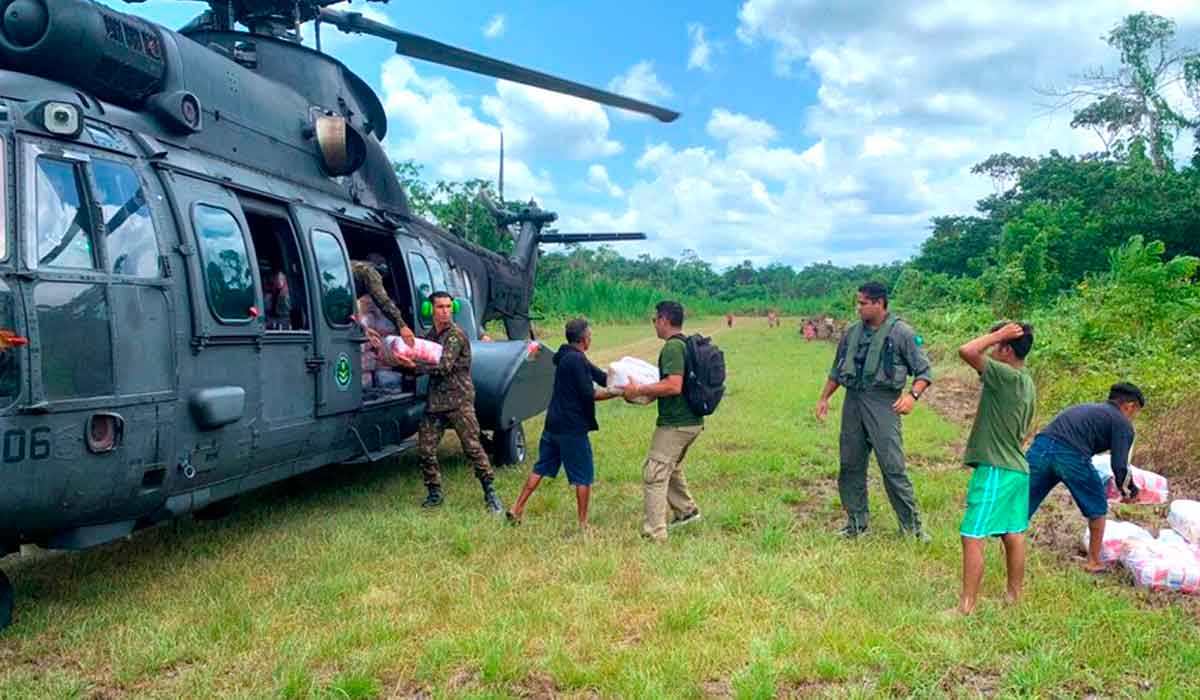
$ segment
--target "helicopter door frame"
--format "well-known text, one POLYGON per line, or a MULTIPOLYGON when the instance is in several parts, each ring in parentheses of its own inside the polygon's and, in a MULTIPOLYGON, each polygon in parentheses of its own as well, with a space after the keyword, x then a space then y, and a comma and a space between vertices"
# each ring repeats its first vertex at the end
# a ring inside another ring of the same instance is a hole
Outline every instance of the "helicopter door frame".
POLYGON ((362 346, 366 338, 358 325, 351 320, 337 324, 330 316, 323 280, 327 271, 321 266, 322 252, 317 247, 327 245, 329 235, 336 242, 347 277, 350 311, 354 312, 354 293, 349 253, 338 222, 329 212, 294 202, 290 207, 302 249, 312 262, 307 269, 315 354, 308 363, 316 384, 316 416, 321 417, 358 411, 362 406, 362 346))

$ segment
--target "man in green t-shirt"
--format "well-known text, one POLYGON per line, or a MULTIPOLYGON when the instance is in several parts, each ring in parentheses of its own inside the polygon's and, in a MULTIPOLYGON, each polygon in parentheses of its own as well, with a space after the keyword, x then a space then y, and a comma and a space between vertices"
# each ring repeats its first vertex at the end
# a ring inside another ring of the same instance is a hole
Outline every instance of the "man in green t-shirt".
POLYGON ((1021 446, 1033 423, 1036 399, 1034 382, 1025 368, 1025 359, 1033 344, 1032 326, 1018 323, 1000 323, 988 333, 960 346, 959 357, 979 373, 983 385, 976 415, 963 457, 964 464, 974 469, 968 488, 965 513, 960 529, 963 551, 962 588, 958 611, 968 615, 975 607, 983 573, 983 554, 985 538, 999 535, 1004 547, 1007 572, 1006 600, 1013 604, 1020 598, 1025 562, 1024 532, 1028 527, 1029 469, 1021 446))
POLYGON ((665 341, 659 357, 660 382, 641 385, 631 382, 622 389, 627 401, 639 396, 656 398, 658 406, 657 425, 643 469, 644 505, 643 535, 655 541, 666 541, 668 528, 700 520, 700 512, 689 491, 682 463, 689 448, 703 429, 703 417, 693 413, 682 392, 686 360, 686 345, 683 334, 684 309, 677 301, 660 301, 653 321, 657 337, 665 341), (674 514, 669 526, 666 517, 668 507, 674 514))

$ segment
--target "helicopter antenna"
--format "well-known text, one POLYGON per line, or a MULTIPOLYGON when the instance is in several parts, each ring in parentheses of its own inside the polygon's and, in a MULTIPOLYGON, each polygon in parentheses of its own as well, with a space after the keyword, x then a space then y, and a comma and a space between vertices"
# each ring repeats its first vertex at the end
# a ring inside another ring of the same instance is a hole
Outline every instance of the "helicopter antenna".
POLYGON ((504 206, 505 199, 504 198, 504 141, 503 132, 501 129, 500 134, 499 169, 498 191, 501 206, 504 206))

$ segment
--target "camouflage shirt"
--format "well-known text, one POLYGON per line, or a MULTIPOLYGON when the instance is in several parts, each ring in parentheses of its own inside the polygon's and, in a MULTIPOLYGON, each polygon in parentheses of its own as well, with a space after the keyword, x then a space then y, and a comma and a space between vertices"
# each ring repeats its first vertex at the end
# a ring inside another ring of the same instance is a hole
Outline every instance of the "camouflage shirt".
POLYGON ((397 332, 408 327, 398 307, 387 294, 381 274, 371 263, 354 260, 351 265, 356 289, 356 295, 367 294, 386 317, 390 319, 395 326, 397 332))
POLYGON ((452 322, 449 327, 439 334, 435 326, 424 338, 441 344, 443 348, 441 359, 436 365, 425 363, 418 363, 418 372, 430 375, 427 403, 427 411, 440 413, 454 410, 474 402, 475 391, 471 377, 471 347, 467 336, 461 328, 452 322))

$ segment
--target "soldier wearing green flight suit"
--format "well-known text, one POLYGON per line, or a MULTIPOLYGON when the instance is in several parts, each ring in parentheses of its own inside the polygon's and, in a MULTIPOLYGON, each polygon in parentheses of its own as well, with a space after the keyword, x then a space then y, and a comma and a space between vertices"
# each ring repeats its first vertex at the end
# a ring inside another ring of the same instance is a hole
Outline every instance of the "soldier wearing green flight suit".
POLYGON ((850 326, 839 343, 834 363, 816 406, 816 417, 823 421, 827 415, 829 400, 840 386, 845 388, 840 437, 839 491, 848 522, 839 534, 854 538, 867 530, 869 514, 867 487, 867 470, 870 451, 874 451, 881 470, 885 490, 899 522, 901 532, 924 540, 928 539, 921 525, 912 485, 905 468, 901 430, 901 416, 909 414, 915 403, 932 381, 931 366, 921 346, 921 339, 910 326, 889 313, 886 286, 877 282, 868 282, 858 289, 857 306, 860 321, 850 326), (910 376, 913 380, 911 390, 905 391, 910 376))

